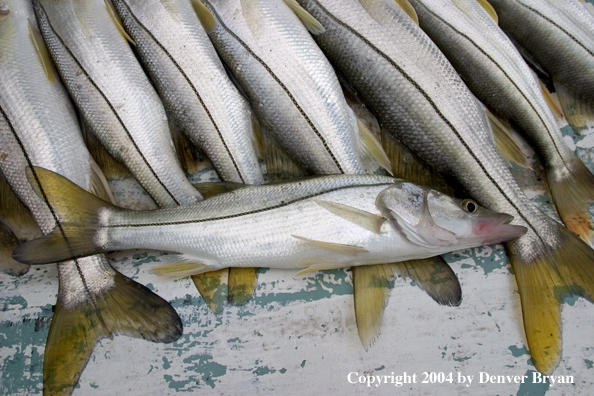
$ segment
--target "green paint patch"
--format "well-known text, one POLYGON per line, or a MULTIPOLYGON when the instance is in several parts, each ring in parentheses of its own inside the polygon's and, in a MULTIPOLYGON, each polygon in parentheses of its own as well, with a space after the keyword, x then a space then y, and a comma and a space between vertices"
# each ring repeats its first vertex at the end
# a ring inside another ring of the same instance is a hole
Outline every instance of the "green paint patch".
POLYGON ((285 368, 283 368, 278 371, 282 374, 285 374, 287 371, 287 369, 285 368))
MULTIPOLYGON (((212 361, 213 356, 207 354, 203 355, 194 355, 184 359, 183 362, 190 365, 184 369, 184 372, 192 372, 199 373, 196 375, 190 375, 184 380, 175 380, 173 375, 164 375, 164 379, 168 384, 169 388, 174 389, 178 392, 192 392, 203 387, 205 385, 213 389, 216 387, 216 378, 223 376, 227 373, 227 367, 216 362, 212 361)), ((179 375, 175 375, 175 377, 179 377, 179 375)))
POLYGON ((537 372, 530 370, 525 374, 527 378, 525 382, 521 384, 516 395, 517 396, 544 396, 549 389, 551 383, 533 383, 533 373, 537 372))
POLYGON ((586 359, 584 359, 584 361, 586 365, 587 369, 592 369, 594 366, 594 362, 590 360, 586 359))
POLYGON ((461 362, 471 359, 474 355, 469 357, 465 357, 455 358, 455 353, 452 353, 453 360, 457 362, 461 362))
POLYGON ((254 370, 251 372, 257 376, 261 376, 274 373, 276 372, 276 370, 268 368, 269 367, 259 367, 254 370))
POLYGON ((171 367, 171 363, 168 361, 166 357, 164 357, 162 358, 163 364, 163 369, 167 370, 168 369, 171 367))
POLYGON ((151 256, 147 253, 137 253, 139 254, 135 254, 131 257, 136 261, 133 263, 133 267, 137 267, 141 265, 146 263, 150 263, 159 262, 155 256, 151 256))
POLYGON ((375 371, 380 371, 385 369, 385 366, 383 365, 379 367, 374 370, 375 371))
POLYGON ((305 366, 306 362, 306 360, 303 360, 300 366, 303 368, 305 366))
POLYGON ((511 352, 514 357, 520 357, 524 355, 529 355, 529 352, 525 346, 524 346, 520 348, 514 345, 513 345, 508 348, 511 352))
POLYGON ((24 309, 28 307, 28 303, 23 297, 19 296, 10 296, 12 297, 0 298, 0 306, 2 307, 1 311, 14 310, 20 310, 24 309))

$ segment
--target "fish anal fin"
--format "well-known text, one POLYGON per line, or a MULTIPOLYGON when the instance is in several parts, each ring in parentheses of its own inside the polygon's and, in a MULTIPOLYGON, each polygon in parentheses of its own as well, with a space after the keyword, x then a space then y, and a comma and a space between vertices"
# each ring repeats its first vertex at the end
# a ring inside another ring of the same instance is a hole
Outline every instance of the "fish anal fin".
POLYGON ((106 178, 98 165, 95 161, 91 159, 91 181, 90 192, 99 198, 103 200, 112 204, 115 204, 115 200, 106 178))
POLYGON ((86 126, 84 122, 81 122, 81 131, 87 147, 93 158, 102 171, 105 177, 109 179, 122 179, 131 178, 132 176, 128 169, 123 164, 118 161, 109 153, 95 136, 86 126))
POLYGON ((295 235, 292 235, 292 237, 311 243, 321 248, 332 252, 349 256, 355 256, 359 254, 368 252, 368 250, 362 247, 354 245, 349 245, 337 243, 315 240, 295 235))
POLYGON ((491 128, 495 145, 500 155, 504 160, 518 164, 518 165, 527 169, 532 169, 527 159, 526 155, 521 148, 519 143, 511 131, 511 127, 509 123, 503 121, 487 109, 486 111, 487 117, 491 126, 491 128))
POLYGON ((266 174, 268 183, 278 181, 303 177, 307 174, 283 151, 273 137, 264 129, 260 128, 263 150, 262 150, 266 165, 266 174))
POLYGON ((193 282, 205 302, 215 314, 221 314, 228 299, 229 268, 225 268, 220 270, 208 272, 191 276, 193 282))
POLYGON ((344 219, 361 227, 377 234, 380 234, 381 227, 386 220, 384 217, 367 212, 357 208, 342 204, 329 201, 319 200, 315 200, 316 203, 332 213, 344 219))
POLYGON ((194 147, 187 136, 181 132, 175 123, 170 118, 169 123, 169 127, 172 140, 174 144, 175 150, 183 170, 187 173, 197 173, 199 164, 193 152, 194 147))
POLYGON ((359 337, 363 347, 367 351, 380 334, 381 324, 385 307, 388 300, 390 289, 390 283, 394 277, 394 273, 392 268, 392 264, 379 264, 375 265, 369 265, 352 267, 352 272, 355 314, 359 337))
POLYGON ((563 113, 561 109, 560 110, 558 106, 549 90, 543 82, 538 77, 534 72, 535 76, 535 77, 538 82, 540 86, 541 92, 542 93, 546 103, 550 109, 557 117, 562 118, 563 118, 563 113))
POLYGON ((310 14, 304 9, 294 0, 283 0, 286 5, 292 10, 309 32, 313 35, 321 34, 325 32, 325 28, 310 14))
POLYGON ((197 16, 206 32, 209 33, 215 30, 216 26, 216 21, 214 17, 207 7, 199 0, 191 0, 193 8, 197 16))
POLYGON ((498 22, 498 16, 495 9, 493 7, 487 0, 477 0, 477 1, 481 6, 489 15, 497 24, 498 22))
POLYGON ((224 193, 230 192, 246 186, 245 184, 233 182, 202 182, 193 184, 194 188, 195 188, 200 192, 204 199, 224 193))
POLYGON ((315 264, 310 265, 297 273, 296 272, 296 276, 300 276, 308 273, 323 270, 332 270, 336 269, 345 268, 345 264, 341 263, 317 263, 315 264))
POLYGON ((414 8, 410 3, 408 0, 395 0, 395 1, 410 18, 418 25, 419 25, 419 21, 418 16, 415 9, 414 8))
POLYGON ((229 302, 238 305, 243 304, 250 300, 254 295, 255 289, 257 285, 257 276, 258 278, 257 268, 231 268, 229 272, 229 302))

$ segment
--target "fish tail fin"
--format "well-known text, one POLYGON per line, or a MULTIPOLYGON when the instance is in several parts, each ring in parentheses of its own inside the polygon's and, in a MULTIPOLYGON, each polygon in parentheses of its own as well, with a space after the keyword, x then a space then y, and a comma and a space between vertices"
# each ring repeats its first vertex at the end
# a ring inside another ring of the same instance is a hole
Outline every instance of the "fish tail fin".
POLYGON ((32 264, 45 264, 99 253, 105 251, 100 247, 96 246, 94 239, 99 220, 99 213, 102 209, 107 207, 116 209, 116 207, 96 197, 60 175, 45 169, 36 167, 27 171, 28 179, 38 194, 46 199, 63 222, 52 232, 40 238, 22 244, 13 252, 13 257, 20 262, 32 264))
POLYGON ((228 300, 229 290, 229 268, 225 268, 220 270, 190 276, 200 294, 205 302, 215 314, 222 314, 225 304, 228 300))
POLYGON ((526 246, 522 246, 524 237, 507 244, 511 264, 515 274, 520 295, 524 325, 528 345, 535 367, 543 374, 550 374, 557 366, 561 358, 562 341, 561 336, 561 306, 566 296, 575 295, 584 297, 590 301, 594 302, 594 251, 566 228, 556 223, 560 242, 558 248, 539 246, 538 258, 534 260, 525 260, 519 252, 526 251, 526 246))
MULTIPOLYGON (((589 212, 589 206, 594 200, 594 176, 578 157, 571 153, 572 157, 567 167, 570 172, 570 176, 561 178, 549 177, 548 180, 551 191, 552 198, 562 220, 566 226, 588 244, 594 247, 594 222, 589 212)), ((554 172, 547 169, 547 173, 552 173, 554 172)))
MULTIPOLYGON (((109 272, 113 273, 113 284, 109 290, 95 294, 78 303, 69 302, 65 293, 60 293, 54 312, 45 349, 43 373, 43 395, 70 395, 79 380, 80 375, 87 363, 95 345, 100 340, 118 334, 144 339, 154 342, 172 343, 182 335, 182 321, 169 303, 146 288, 109 268, 109 272)), ((72 262, 59 265, 64 266, 76 265, 72 262)))

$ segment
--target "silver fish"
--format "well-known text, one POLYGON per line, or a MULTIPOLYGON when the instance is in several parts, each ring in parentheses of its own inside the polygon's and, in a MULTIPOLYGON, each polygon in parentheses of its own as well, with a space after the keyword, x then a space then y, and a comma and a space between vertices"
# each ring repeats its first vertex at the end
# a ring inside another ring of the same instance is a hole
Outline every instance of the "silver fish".
POLYGON ((180 264, 165 267, 161 272, 172 272, 183 275, 210 271, 226 267, 306 268, 302 272, 424 258, 454 250, 517 238, 526 232, 526 228, 508 224, 513 217, 480 208, 474 201, 455 199, 431 189, 389 177, 366 175, 334 175, 271 185, 247 187, 216 196, 195 205, 149 211, 134 211, 118 208, 92 196, 61 176, 43 169, 35 169, 41 176, 41 185, 50 202, 65 219, 65 239, 60 229, 45 237, 28 242, 15 250, 14 257, 21 262, 36 263, 112 250, 150 247, 179 253, 180 264), (79 208, 69 215, 61 211, 76 203, 79 208))
POLYGON ((553 78, 573 92, 591 102, 594 101, 594 16, 577 0, 490 0, 498 15, 500 27, 516 40, 520 45, 534 57, 538 64, 552 74, 553 78))
MULTIPOLYGON (((45 199, 38 196, 27 181, 25 169, 43 165, 70 178, 80 186, 109 198, 98 169, 84 145, 75 113, 67 94, 56 75, 38 30, 31 3, 20 0, 5 0, 0 19, 0 172, 12 187, 20 199, 32 212, 42 231, 46 233, 61 224, 59 218, 45 199)), ((44 357, 44 394, 68 394, 72 392, 96 342, 100 339, 118 334, 125 334, 158 342, 171 342, 181 335, 181 320, 169 304, 146 288, 116 272, 109 264, 104 255, 96 255, 91 257, 63 262, 58 265, 59 277, 58 299, 49 332, 44 357)))
POLYGON ((346 173, 350 174, 365 173, 358 151, 358 136, 356 118, 346 103, 333 69, 292 10, 281 0, 246 0, 234 1, 204 0, 205 4, 212 15, 210 22, 204 22, 207 17, 201 17, 207 32, 219 54, 229 67, 249 98, 262 126, 300 167, 312 174, 346 173))
POLYGON ((134 42, 138 55, 149 72, 166 107, 183 131, 208 156, 222 180, 247 184, 262 184, 264 180, 256 157, 251 111, 247 102, 230 80, 212 44, 195 14, 188 0, 111 0, 134 42))
POLYGON ((40 28, 52 57, 67 87, 85 122, 114 158, 125 164, 134 176, 160 206, 172 206, 182 203, 192 203, 201 200, 201 196, 188 181, 179 164, 170 136, 165 112, 162 104, 127 43, 109 14, 104 0, 81 0, 59 1, 35 0, 34 5, 40 28))
POLYGON ((570 230, 581 236, 584 241, 592 245, 594 238, 594 225, 588 211, 588 205, 594 198, 594 176, 566 144, 554 117, 542 94, 541 89, 533 74, 511 42, 481 5, 473 0, 455 0, 448 2, 433 0, 411 0, 417 11, 422 28, 442 50, 473 92, 499 115, 507 119, 511 119, 525 131, 536 148, 544 163, 548 181, 555 204, 563 221, 570 230))
POLYGON ((522 302, 524 323, 529 347, 536 366, 541 372, 550 373, 557 365, 561 357, 560 296, 571 293, 594 298, 594 251, 569 231, 537 209, 523 193, 495 149, 485 113, 446 58, 420 28, 392 0, 299 0, 300 4, 312 14, 327 31, 314 37, 329 58, 353 85, 366 103, 377 116, 383 128, 393 134, 437 170, 455 177, 478 203, 493 210, 513 214, 514 223, 528 228, 528 232, 518 239, 505 244, 515 273, 522 302))

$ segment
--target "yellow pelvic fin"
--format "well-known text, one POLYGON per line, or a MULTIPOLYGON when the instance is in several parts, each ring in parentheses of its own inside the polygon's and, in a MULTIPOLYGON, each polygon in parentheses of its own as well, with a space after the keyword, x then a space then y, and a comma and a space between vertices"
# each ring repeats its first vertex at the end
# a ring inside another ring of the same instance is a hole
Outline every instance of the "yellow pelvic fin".
POLYGON ((561 84, 554 81, 555 89, 564 114, 568 122, 572 128, 577 134, 581 134, 581 131, 587 127, 588 123, 594 119, 594 110, 592 105, 583 99, 574 94, 561 84))
POLYGON ((380 142, 375 137, 367 127, 357 118, 357 124, 360 136, 361 151, 364 156, 376 162, 391 175, 392 171, 390 161, 380 142))
POLYGON ((336 269, 345 268, 345 264, 335 263, 319 263, 317 264, 313 264, 302 270, 297 273, 296 272, 296 276, 300 276, 308 273, 323 270, 332 270, 336 269))
POLYGON ((243 304, 253 298, 256 286, 257 286, 257 268, 231 268, 229 274, 229 302, 238 305, 243 304))
POLYGON ((408 0, 394 0, 410 18, 418 25, 419 25, 419 21, 418 16, 415 9, 414 8, 410 3, 408 0))
POLYGON ((128 34, 125 30, 122 24, 121 20, 115 10, 112 3, 111 4, 111 0, 104 0, 107 9, 109 14, 121 35, 129 42, 134 45, 136 45, 136 44, 133 40, 128 34))
POLYGON ((394 274, 390 264, 380 264, 376 265, 354 266, 352 270, 354 301, 355 314, 359 337, 363 347, 367 351, 379 336, 384 310, 388 300, 390 289, 389 285, 393 278, 394 274))
POLYGON ((386 219, 384 217, 367 212, 353 207, 333 202, 321 200, 315 200, 316 203, 336 215, 359 226, 377 234, 379 234, 383 223, 386 219))
POLYGON ((216 26, 216 21, 213 15, 203 3, 199 0, 192 0, 192 4, 193 8, 201 23, 206 32, 209 33, 215 30, 216 26))
POLYGON ((32 41, 40 62, 48 80, 52 83, 57 80, 57 75, 51 58, 41 34, 28 20, 27 22, 28 24, 29 34, 32 41))
POLYGON ((535 75, 535 77, 538 82, 545 101, 550 109, 557 117, 562 118, 563 118, 563 113, 559 107, 557 105, 550 92, 543 82, 539 79, 537 75, 535 75))
POLYGON ((65 307, 59 295, 50 327, 44 355, 43 380, 44 395, 70 395, 75 387, 95 345, 101 339, 118 334, 122 334, 155 342, 171 343, 182 335, 182 322, 170 304, 143 286, 115 272, 114 286, 104 294, 93 296, 75 307, 65 307))
POLYGON ((486 0, 478 0, 476 1, 480 4, 496 23, 498 23, 498 16, 495 10, 491 4, 486 0))
POLYGON ((362 247, 354 245, 349 245, 322 241, 314 240, 299 236, 293 234, 292 237, 314 244, 321 248, 332 252, 350 256, 356 256, 357 254, 364 253, 368 252, 368 250, 362 247))
POLYGON ((501 120, 491 112, 489 110, 485 109, 493 134, 495 145, 501 157, 508 162, 513 162, 524 168, 531 169, 531 167, 525 154, 521 148, 519 143, 512 133, 510 124, 501 120))
POLYGON ((228 299, 228 289, 229 269, 225 268, 220 270, 208 272, 191 276, 193 282, 205 302, 215 314, 221 314, 228 299))
POLYGON ((188 276, 209 272, 215 270, 210 266, 205 264, 200 261, 184 255, 179 255, 176 262, 156 267, 151 271, 159 276, 165 276, 178 278, 188 276))
POLYGON ((303 24, 309 32, 313 35, 321 34, 325 32, 325 28, 310 14, 304 9, 294 0, 283 0, 286 5, 291 9, 303 24))

